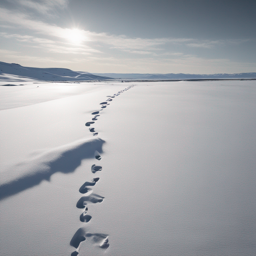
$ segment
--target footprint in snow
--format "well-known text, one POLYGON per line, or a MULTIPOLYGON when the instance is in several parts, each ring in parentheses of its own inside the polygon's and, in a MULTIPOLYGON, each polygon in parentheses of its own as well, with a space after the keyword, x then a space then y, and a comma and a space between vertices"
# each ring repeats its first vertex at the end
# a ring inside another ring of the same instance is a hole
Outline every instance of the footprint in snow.
POLYGON ((95 156, 95 157, 97 160, 101 160, 101 156, 97 156, 99 155, 95 156))
POLYGON ((98 120, 97 117, 101 116, 99 115, 95 115, 94 118, 91 119, 94 121, 98 120))
POLYGON ((83 194, 87 193, 92 189, 86 187, 91 186, 96 186, 94 185, 98 182, 96 181, 99 181, 99 178, 95 178, 91 181, 93 182, 86 182, 80 187, 79 192, 83 194))
POLYGON ((88 122, 84 125, 87 126, 91 126, 89 125, 96 123, 92 121, 90 122, 88 122))
POLYGON ((77 208, 81 209, 85 208, 88 203, 101 203, 104 199, 105 198, 101 196, 93 193, 90 195, 81 197, 78 201, 76 205, 77 208))
MULTIPOLYGON (((80 222, 89 222, 93 216, 87 214, 88 208, 86 205, 89 203, 101 203, 105 197, 92 193, 92 189, 87 187, 94 186, 99 179, 100 178, 95 178, 90 182, 86 182, 80 187, 79 192, 83 194, 89 193, 85 196, 81 197, 77 203, 77 208, 85 209, 80 216, 80 222)), ((86 237, 90 239, 92 243, 102 249, 107 249, 109 246, 109 241, 108 239, 109 235, 100 233, 86 233, 85 228, 79 228, 74 235, 69 244, 77 249, 77 250, 71 253, 71 256, 76 256, 79 254, 78 250, 80 243, 86 240, 86 237)), ((99 116, 100 111, 107 107, 112 99, 134 86, 130 86, 120 91, 112 96, 106 96, 108 97, 107 101, 99 103, 101 104, 101 110, 92 112, 93 117, 91 122, 88 122, 84 125, 89 126, 95 123, 95 122, 99 116)), ((102 167, 94 164, 91 168, 92 174, 102 170, 102 167)), ((101 160, 100 154, 96 150, 95 157, 97 160, 101 160)), ((95 130, 95 128, 89 128, 90 132, 92 132, 94 136, 98 134, 95 130)))
POLYGON ((89 128, 89 131, 94 133, 95 132, 95 128, 89 128))
POLYGON ((95 151, 95 157, 97 160, 101 160, 101 157, 98 151, 95 151))
POLYGON ((102 170, 102 166, 98 166, 94 164, 93 164, 91 168, 92 173, 95 173, 102 170))
POLYGON ((86 233, 84 228, 79 228, 76 232, 72 238, 70 242, 70 245, 76 248, 78 248, 81 242, 85 241, 86 239, 86 233))
POLYGON ((92 217, 93 216, 89 215, 82 213, 80 216, 80 221, 82 222, 86 222, 86 223, 90 221, 92 218, 92 217))
POLYGON ((71 256, 76 256, 80 253, 78 252, 80 244, 80 243, 86 240, 87 237, 91 243, 96 246, 102 249, 107 249, 109 246, 109 236, 108 234, 98 233, 86 233, 85 228, 79 228, 71 240, 70 245, 76 248, 77 250, 72 253, 71 256))
POLYGON ((92 243, 102 249, 107 249, 109 246, 109 241, 108 239, 109 235, 100 233, 87 233, 86 236, 87 238, 91 239, 92 243))

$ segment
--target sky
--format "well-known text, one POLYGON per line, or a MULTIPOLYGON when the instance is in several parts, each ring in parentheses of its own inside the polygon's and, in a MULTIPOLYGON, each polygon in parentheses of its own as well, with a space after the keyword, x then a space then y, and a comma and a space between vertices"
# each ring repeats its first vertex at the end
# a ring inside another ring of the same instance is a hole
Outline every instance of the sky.
POLYGON ((18 63, 24 66, 37 67, 61 67, 79 71, 85 71, 93 73, 186 73, 203 74, 226 73, 256 72, 256 0, 165 0, 33 0, 0 0, 0 61, 11 63, 18 63))

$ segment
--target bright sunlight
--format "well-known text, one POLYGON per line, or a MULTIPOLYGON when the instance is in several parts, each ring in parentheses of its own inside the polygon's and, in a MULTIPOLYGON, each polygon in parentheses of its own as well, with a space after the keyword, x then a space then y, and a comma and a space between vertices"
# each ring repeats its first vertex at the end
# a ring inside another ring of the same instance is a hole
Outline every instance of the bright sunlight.
POLYGON ((65 32, 65 38, 73 44, 78 45, 80 45, 85 39, 86 41, 86 38, 84 34, 84 31, 77 28, 72 28, 74 29, 66 29, 65 32))

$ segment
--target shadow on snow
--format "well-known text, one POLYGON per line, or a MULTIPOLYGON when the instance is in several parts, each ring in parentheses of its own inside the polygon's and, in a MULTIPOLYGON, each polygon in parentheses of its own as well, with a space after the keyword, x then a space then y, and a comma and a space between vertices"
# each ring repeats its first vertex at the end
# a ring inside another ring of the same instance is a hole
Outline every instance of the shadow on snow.
POLYGON ((15 176, 11 180, 0 185, 0 200, 16 194, 35 186, 39 184, 44 180, 50 181, 51 176, 55 173, 59 172, 64 173, 70 173, 75 171, 77 167, 81 165, 82 160, 95 157, 95 151, 102 153, 102 147, 105 142, 101 139, 92 139, 94 140, 80 141, 57 148, 40 155, 33 159, 16 165, 13 169, 4 174, 15 176))

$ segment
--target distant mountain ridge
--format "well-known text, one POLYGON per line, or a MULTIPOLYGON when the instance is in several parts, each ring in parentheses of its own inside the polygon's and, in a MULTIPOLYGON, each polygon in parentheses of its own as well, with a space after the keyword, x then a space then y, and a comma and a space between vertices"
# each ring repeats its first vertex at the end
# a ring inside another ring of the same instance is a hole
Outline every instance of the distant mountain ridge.
POLYGON ((91 73, 79 71, 73 71, 69 69, 63 68, 45 68, 25 67, 15 63, 10 63, 0 62, 0 80, 11 80, 22 81, 28 79, 33 79, 43 81, 76 81, 99 80, 106 80, 111 78, 91 74, 91 73))
POLYGON ((256 77, 256 72, 252 72, 250 73, 246 73, 226 74, 188 74, 180 73, 176 74, 172 73, 164 74, 148 74, 128 73, 93 73, 96 75, 100 75, 114 78, 115 79, 128 79, 149 80, 179 80, 200 79, 255 79, 256 77))
POLYGON ((106 80, 117 79, 140 80, 180 80, 215 79, 256 79, 256 72, 247 73, 225 74, 188 74, 180 73, 176 74, 172 73, 164 74, 150 74, 128 73, 91 73, 80 71, 75 71, 65 68, 45 68, 25 67, 15 63, 6 63, 0 61, 0 81, 11 81, 9 82, 34 80, 43 81, 85 81, 106 80))

